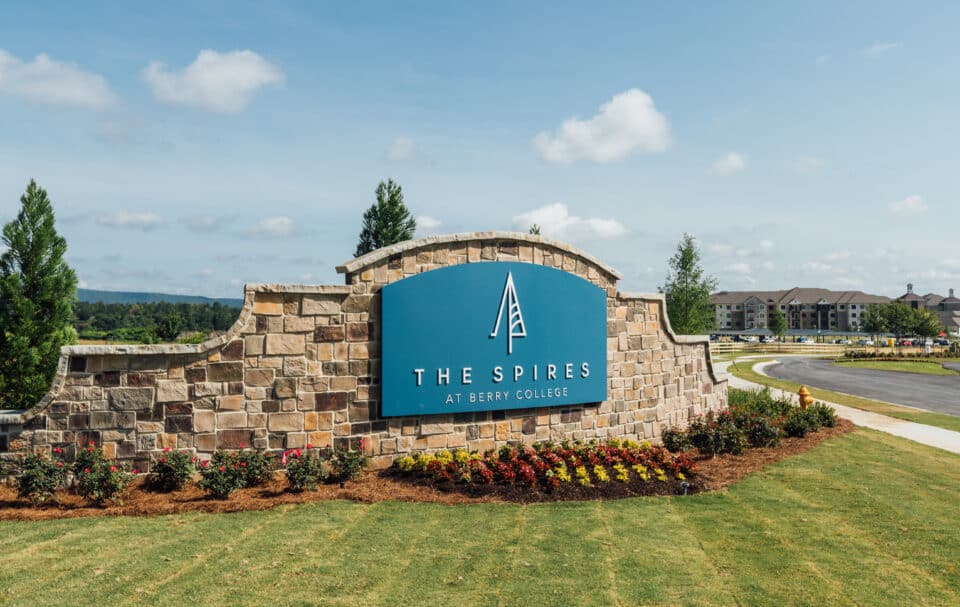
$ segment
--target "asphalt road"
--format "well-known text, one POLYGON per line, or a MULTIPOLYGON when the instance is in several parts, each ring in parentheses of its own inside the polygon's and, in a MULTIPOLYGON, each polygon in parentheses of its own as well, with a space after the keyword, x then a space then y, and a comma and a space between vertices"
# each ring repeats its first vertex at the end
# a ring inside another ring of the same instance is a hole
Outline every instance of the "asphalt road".
MULTIPOLYGON (((769 376, 825 389, 882 401, 906 405, 932 411, 960 415, 960 376, 937 376, 921 374, 844 367, 835 365, 829 360, 792 357, 766 367, 765 371, 769 376)), ((960 371, 960 363, 949 363, 950 368, 960 371)))

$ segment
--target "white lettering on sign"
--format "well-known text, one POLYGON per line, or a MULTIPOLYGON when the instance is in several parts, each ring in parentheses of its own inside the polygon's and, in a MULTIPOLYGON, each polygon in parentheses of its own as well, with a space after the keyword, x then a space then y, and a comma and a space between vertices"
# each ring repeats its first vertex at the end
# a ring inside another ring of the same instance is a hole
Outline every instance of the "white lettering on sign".
POLYGON ((418 387, 422 385, 422 376, 424 372, 424 369, 420 368, 422 369, 414 369, 413 371, 416 376, 416 386, 419 386, 418 387))
POLYGON ((472 368, 468 367, 464 367, 461 371, 461 383, 465 385, 471 384, 472 382, 471 376, 472 368))
POLYGON ((438 368, 437 371, 437 385, 449 385, 450 381, 449 376, 449 368, 442 369, 438 368))

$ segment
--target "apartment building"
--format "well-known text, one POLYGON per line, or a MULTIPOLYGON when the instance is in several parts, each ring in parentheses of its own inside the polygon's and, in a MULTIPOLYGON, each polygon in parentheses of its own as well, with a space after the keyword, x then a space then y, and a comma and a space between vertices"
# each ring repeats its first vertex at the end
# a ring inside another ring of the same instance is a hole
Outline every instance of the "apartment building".
POLYGON ((772 291, 721 291, 710 296, 715 309, 716 327, 724 331, 744 331, 768 328, 769 318, 777 308, 785 315, 788 330, 810 330, 859 331, 862 314, 869 305, 889 302, 891 298, 854 291, 833 291, 825 289, 796 287, 788 290, 772 291))
POLYGON ((936 314, 946 329, 952 334, 960 334, 960 298, 955 297, 953 288, 949 289, 947 298, 932 292, 922 296, 915 293, 913 284, 908 284, 906 293, 896 299, 915 309, 926 309, 936 314))

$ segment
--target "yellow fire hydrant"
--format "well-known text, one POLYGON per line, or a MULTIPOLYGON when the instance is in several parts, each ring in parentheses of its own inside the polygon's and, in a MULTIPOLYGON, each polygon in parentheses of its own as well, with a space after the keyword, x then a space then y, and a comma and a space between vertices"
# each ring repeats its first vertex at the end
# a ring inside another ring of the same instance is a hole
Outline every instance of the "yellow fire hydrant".
POLYGON ((800 386, 798 393, 799 399, 799 403, 802 409, 806 409, 808 406, 814 402, 814 398, 810 394, 805 386, 800 386))

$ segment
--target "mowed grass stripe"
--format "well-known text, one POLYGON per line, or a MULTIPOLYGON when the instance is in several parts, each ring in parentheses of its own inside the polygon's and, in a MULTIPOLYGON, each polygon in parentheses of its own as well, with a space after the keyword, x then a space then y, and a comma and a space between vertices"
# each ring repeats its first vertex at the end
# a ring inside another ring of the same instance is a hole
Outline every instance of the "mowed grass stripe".
POLYGON ((682 518, 675 499, 661 497, 646 499, 601 502, 597 522, 605 527, 604 551, 616 583, 616 595, 624 605, 648 605, 675 604, 698 605, 736 604, 728 578, 722 575, 702 548, 700 540, 682 518))

